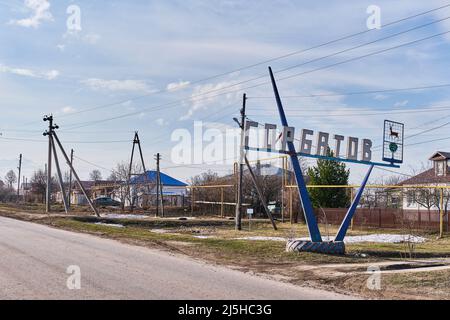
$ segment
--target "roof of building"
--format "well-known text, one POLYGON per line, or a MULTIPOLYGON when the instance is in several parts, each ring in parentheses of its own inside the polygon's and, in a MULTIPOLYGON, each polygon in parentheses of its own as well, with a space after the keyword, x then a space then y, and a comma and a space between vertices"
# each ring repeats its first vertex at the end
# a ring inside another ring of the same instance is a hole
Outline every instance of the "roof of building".
MULTIPOLYGON (((153 170, 146 172, 146 176, 144 175, 137 176, 132 178, 131 180, 131 184, 136 184, 148 182, 152 183, 156 183, 157 173, 157 171, 153 170)), ((163 186, 181 187, 185 187, 189 185, 168 175, 162 172, 161 171, 160 175, 163 186)))
POLYGON ((429 169, 400 183, 400 185, 418 185, 422 184, 439 183, 450 183, 450 175, 444 176, 437 176, 435 172, 435 169, 429 169))
POLYGON ((450 152, 447 152, 439 151, 435 153, 429 160, 445 160, 450 159, 450 152))
MULTIPOLYGON (((86 189, 88 190, 92 188, 95 184, 95 181, 81 181, 82 186, 86 189)), ((77 182, 73 182, 73 188, 75 189, 79 189, 79 186, 77 182)))

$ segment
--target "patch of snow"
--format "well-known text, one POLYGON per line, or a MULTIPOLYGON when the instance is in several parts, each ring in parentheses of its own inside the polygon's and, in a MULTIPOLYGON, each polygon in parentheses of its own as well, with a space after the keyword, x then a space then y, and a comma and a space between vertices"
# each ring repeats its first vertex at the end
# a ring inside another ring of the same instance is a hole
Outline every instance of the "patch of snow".
POLYGON ((253 237, 249 237, 235 238, 235 240, 242 240, 259 241, 287 241, 287 239, 286 238, 278 237, 273 237, 255 236, 251 236, 253 237))
POLYGON ((162 234, 167 233, 169 233, 169 230, 161 229, 151 229, 150 232, 162 234))
POLYGON ((143 219, 148 218, 148 216, 142 215, 124 214, 104 214, 106 215, 102 215, 102 217, 112 219, 143 219))
POLYGON ((124 228, 124 226, 119 224, 111 224, 98 222, 94 224, 97 225, 101 225, 110 227, 123 228, 124 228))
MULTIPOLYGON (((423 243, 427 239, 422 237, 409 235, 387 234, 369 234, 371 235, 351 236, 347 236, 344 241, 346 243, 361 243, 365 242, 382 243, 402 243, 406 242, 419 243, 423 243)), ((287 238, 277 237, 272 237, 255 236, 251 237, 235 238, 235 240, 263 241, 287 241, 287 238)), ((331 237, 323 237, 323 241, 331 241, 335 238, 331 237)), ((307 241, 311 238, 300 238, 295 240, 307 241)))
POLYGON ((213 236, 209 236, 201 235, 197 235, 199 236, 194 236, 194 238, 203 239, 207 239, 216 238, 213 236))

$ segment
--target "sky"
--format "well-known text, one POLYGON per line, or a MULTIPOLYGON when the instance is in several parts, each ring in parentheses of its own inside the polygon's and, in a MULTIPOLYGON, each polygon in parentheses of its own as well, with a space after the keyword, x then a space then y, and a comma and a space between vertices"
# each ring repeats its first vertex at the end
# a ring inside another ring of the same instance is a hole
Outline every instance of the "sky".
MULTIPOLYGON (((0 0, 0 179, 9 169, 17 170, 19 154, 23 154, 23 174, 28 177, 36 170, 44 167, 47 160, 47 141, 42 134, 47 125, 42 119, 44 115, 53 114, 57 124, 59 137, 68 152, 73 148, 75 153, 75 166, 83 180, 94 169, 99 169, 105 179, 118 162, 129 161, 134 133, 139 132, 147 168, 155 169, 154 155, 159 152, 162 156, 161 168, 166 173, 183 180, 210 169, 221 174, 228 174, 237 155, 226 148, 227 164, 197 163, 181 166, 174 162, 172 134, 179 128, 193 133, 196 122, 202 121, 205 127, 223 130, 237 128, 232 118, 239 115, 243 93, 248 94, 247 109, 250 120, 280 124, 267 70, 269 64, 275 73, 290 125, 294 127, 371 139, 377 146, 382 140, 384 119, 405 123, 405 163, 396 172, 410 174, 429 164, 428 159, 436 150, 450 151, 450 87, 345 95, 337 94, 448 85, 450 34, 450 6, 396 24, 392 22, 446 5, 447 1, 344 1, 194 0, 138 1, 0 0), (373 4, 380 8, 381 28, 368 31, 367 20, 370 15, 366 9, 373 4), (363 31, 368 32, 297 54, 290 54, 363 31), (74 12, 79 9, 80 19, 73 19, 74 12)), ((368 167, 350 164, 352 182, 360 181, 368 167)), ((395 173, 377 170, 371 179, 379 180, 395 173)), ((374 149, 373 161, 381 161, 381 149, 374 149)))

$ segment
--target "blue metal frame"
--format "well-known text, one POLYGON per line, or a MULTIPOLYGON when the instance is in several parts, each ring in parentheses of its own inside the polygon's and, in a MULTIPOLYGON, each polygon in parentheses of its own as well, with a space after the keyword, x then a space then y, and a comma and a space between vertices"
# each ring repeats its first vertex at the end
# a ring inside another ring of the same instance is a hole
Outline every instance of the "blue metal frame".
MULTIPOLYGON (((294 170, 302 205, 305 216, 306 221, 311 239, 314 242, 322 242, 322 238, 312 206, 299 162, 294 144, 291 142, 287 142, 288 147, 292 165, 294 170)), ((269 66, 269 70, 273 88, 275 95, 281 122, 284 127, 288 127, 288 124, 274 77, 273 73, 271 68, 269 66)))
MULTIPOLYGON (((383 163, 367 161, 363 161, 318 155, 314 155, 303 153, 297 153, 293 142, 287 142, 288 151, 267 149, 265 148, 255 148, 246 146, 244 150, 284 154, 289 155, 291 160, 296 179, 299 194, 310 236, 314 247, 314 243, 319 243, 324 244, 321 235, 313 209, 306 184, 303 175, 298 158, 300 156, 308 157, 317 159, 347 162, 359 164, 369 165, 370 167, 357 193, 350 206, 333 242, 328 244, 321 252, 332 252, 334 244, 342 244, 343 249, 343 242, 353 217, 359 204, 360 200, 373 169, 376 166, 399 168, 400 166, 393 163, 383 163)), ((277 104, 281 122, 284 127, 288 127, 288 124, 279 93, 271 67, 269 67, 270 76, 277 104)), ((304 249, 307 251, 311 249, 304 249)))

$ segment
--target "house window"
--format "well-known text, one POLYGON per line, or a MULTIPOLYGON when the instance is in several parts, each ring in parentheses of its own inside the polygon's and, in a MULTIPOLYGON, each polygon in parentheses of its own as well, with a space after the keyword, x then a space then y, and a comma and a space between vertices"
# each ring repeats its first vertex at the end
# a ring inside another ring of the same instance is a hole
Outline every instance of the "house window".
POLYGON ((440 161, 436 163, 436 174, 439 176, 443 176, 445 172, 444 169, 445 171, 445 161, 440 161))
POLYGON ((410 190, 412 191, 407 191, 407 206, 410 207, 414 204, 415 204, 416 200, 416 195, 414 190, 410 190))

